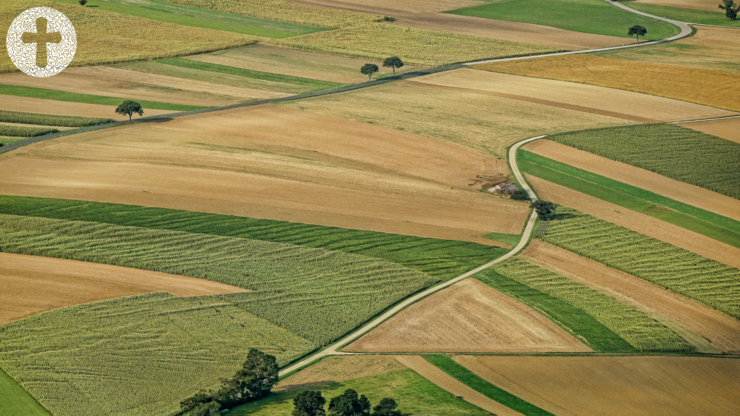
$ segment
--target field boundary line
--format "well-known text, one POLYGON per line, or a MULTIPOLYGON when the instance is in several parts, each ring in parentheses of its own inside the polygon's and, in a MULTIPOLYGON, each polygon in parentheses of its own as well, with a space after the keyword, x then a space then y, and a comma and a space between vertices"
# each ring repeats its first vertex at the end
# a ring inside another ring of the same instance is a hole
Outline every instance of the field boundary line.
POLYGON ((729 119, 739 118, 740 116, 740 115, 731 115, 733 116, 728 116, 720 117, 705 119, 697 119, 681 121, 668 122, 667 124, 685 124, 701 122, 715 121, 729 119))

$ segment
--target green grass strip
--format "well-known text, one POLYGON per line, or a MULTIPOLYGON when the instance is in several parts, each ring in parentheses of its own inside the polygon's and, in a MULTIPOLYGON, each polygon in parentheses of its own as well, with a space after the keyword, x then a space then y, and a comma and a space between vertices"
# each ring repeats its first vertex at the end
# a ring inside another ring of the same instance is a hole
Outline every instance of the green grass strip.
POLYGON ((540 291, 502 275, 491 269, 487 269, 473 276, 474 278, 499 291, 518 300, 544 315, 596 351, 608 353, 635 353, 639 351, 610 329, 580 309, 540 291))
POLYGON ((518 234, 494 233, 489 233, 483 236, 485 238, 515 246, 518 244, 522 236, 518 234))
POLYGON ((55 115, 32 113, 19 112, 0 110, 0 122, 18 123, 27 124, 33 124, 47 126, 74 127, 83 127, 109 123, 115 121, 114 119, 85 117, 71 116, 55 115))
POLYGON ((338 83, 278 74, 239 68, 228 66, 196 61, 180 58, 168 58, 159 60, 157 62, 164 64, 185 68, 213 72, 262 80, 314 87, 317 89, 327 89, 338 88, 347 84, 338 83))
MULTIPOLYGON (((0 95, 5 95, 27 97, 59 101, 70 102, 115 106, 116 107, 126 100, 126 98, 109 97, 47 89, 12 85, 0 84, 0 95)), ((151 109, 177 111, 189 111, 207 108, 207 107, 196 106, 156 102, 141 100, 134 100, 141 104, 144 109, 146 116, 146 109, 151 109)), ((114 114, 113 108, 110 113, 114 114)))
MULTIPOLYGON (((733 27, 740 27, 740 20, 733 21, 726 17, 724 11, 718 8, 716 12, 701 10, 697 10, 673 7, 639 3, 635 2, 631 2, 626 5, 632 8, 654 15, 684 22, 733 27)), ((717 5, 721 4, 721 1, 716 1, 717 5)))
POLYGON ((484 395, 508 407, 521 413, 526 416, 554 416, 553 414, 530 403, 498 387, 477 375, 463 366, 459 364, 447 355, 422 355, 425 359, 454 378, 484 395))
POLYGON ((0 414, 4 415, 21 416, 51 416, 38 402, 7 374, 0 368, 0 414))
POLYGON ((606 201, 659 219, 736 247, 740 248, 740 222, 627 184, 614 180, 529 152, 521 150, 517 153, 517 163, 522 171, 532 175, 606 201))
POLYGON ((60 130, 53 128, 37 127, 17 126, 0 124, 0 136, 24 137, 22 138, 41 136, 46 134, 58 132, 60 130))
POLYGON ((435 239, 278 221, 156 208, 94 202, 10 196, 0 196, 0 213, 7 214, 93 222, 232 237, 244 238, 334 250, 387 260, 425 273, 441 279, 448 279, 464 273, 503 255, 508 249, 467 242, 435 239))

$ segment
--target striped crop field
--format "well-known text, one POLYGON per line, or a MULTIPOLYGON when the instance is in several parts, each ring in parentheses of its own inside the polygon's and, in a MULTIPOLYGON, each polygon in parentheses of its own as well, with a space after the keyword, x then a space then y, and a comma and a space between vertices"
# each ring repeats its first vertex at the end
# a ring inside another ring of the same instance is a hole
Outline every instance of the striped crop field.
POLYGON ((692 351, 691 347, 666 327, 633 308, 618 301, 593 289, 520 258, 511 258, 494 266, 496 272, 533 288, 539 290, 578 308, 590 315, 631 344, 638 350, 643 352, 666 351, 692 351))
POLYGON ((58 132, 59 130, 54 128, 46 127, 37 127, 17 126, 4 124, 0 124, 0 136, 21 137, 32 137, 41 136, 46 134, 58 132))
POLYGON ((555 220, 541 223, 535 234, 547 242, 627 273, 636 276, 703 303, 736 318, 740 318, 740 270, 706 258, 631 230, 593 217, 568 208, 558 206, 557 211, 558 215, 555 220))
POLYGON ((19 112, 0 110, 0 122, 13 123, 31 124, 47 126, 72 127, 83 127, 109 123, 113 122, 113 119, 105 118, 99 118, 55 115, 19 112))

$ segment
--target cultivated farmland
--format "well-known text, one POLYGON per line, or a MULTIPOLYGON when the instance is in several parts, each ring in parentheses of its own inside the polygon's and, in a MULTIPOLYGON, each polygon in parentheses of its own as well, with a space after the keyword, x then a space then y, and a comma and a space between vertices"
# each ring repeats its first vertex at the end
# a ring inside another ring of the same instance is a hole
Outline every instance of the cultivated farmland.
POLYGON ((50 416, 48 412, 43 407, 9 376, 0 368, 0 411, 2 414, 23 416, 50 416))
POLYGON ((202 296, 246 292, 246 289, 207 280, 135 269, 76 261, 6 253, 0 253, 0 285, 4 288, 0 294, 0 325, 51 310, 96 301, 153 292, 168 292, 177 296, 202 296))
POLYGON ((581 416, 603 415, 608 416, 626 415, 649 416, 660 414, 683 416, 693 416, 700 414, 710 416, 724 416, 740 412, 740 400, 737 395, 740 385, 736 375, 740 368, 740 361, 735 359, 687 357, 535 357, 453 356, 455 360, 493 384, 537 406, 554 413, 581 416))
POLYGON ((434 294, 408 307, 344 349, 353 352, 529 352, 574 351, 583 352, 591 350, 545 317, 519 302, 473 279, 466 279, 444 290, 434 294))
POLYGON ((687 128, 736 142, 740 144, 740 134, 737 133, 740 131, 740 118, 721 120, 683 124, 680 126, 687 128))
MULTIPOLYGON (((58 115, 70 117, 76 117, 83 113, 86 117, 103 118, 111 118, 117 121, 129 120, 127 115, 119 115, 114 112, 115 108, 106 105, 59 101, 49 99, 4 95, 0 94, 0 110, 27 113, 36 113, 39 111, 44 111, 44 116, 49 115, 58 115)), ((164 114, 173 112, 170 110, 157 110, 145 109, 146 116, 164 114)))
POLYGON ((13 123, 19 123, 41 125, 67 127, 82 127, 108 123, 115 121, 110 118, 98 118, 71 116, 57 116, 45 114, 14 112, 10 111, 0 110, 0 122, 13 123))
POLYGON ((405 369, 407 368, 391 356, 382 356, 358 355, 339 357, 341 356, 328 357, 280 381, 274 388, 272 392, 283 392, 302 389, 363 378, 405 369))
POLYGON ((635 0, 639 3, 653 4, 663 6, 710 11, 715 12, 719 10, 717 6, 719 3, 715 0, 635 0))

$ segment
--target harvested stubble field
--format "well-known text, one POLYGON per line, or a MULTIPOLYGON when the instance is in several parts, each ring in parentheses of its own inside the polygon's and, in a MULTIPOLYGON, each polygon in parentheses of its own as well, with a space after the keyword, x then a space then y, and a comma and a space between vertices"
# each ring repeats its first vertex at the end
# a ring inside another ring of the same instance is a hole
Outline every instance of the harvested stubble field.
POLYGON ((672 245, 565 207, 558 206, 558 219, 540 224, 535 234, 547 242, 627 273, 636 276, 708 305, 736 318, 740 318, 740 270, 706 258, 672 245))
POLYGON ((643 352, 656 351, 692 351, 693 348, 664 326, 632 307, 624 304, 589 287, 527 261, 519 258, 512 258, 492 266, 496 272, 548 294, 586 312, 628 342, 638 350, 643 352))
POLYGON ((695 185, 735 198, 740 200, 740 172, 737 168, 737 164, 740 159, 740 144, 675 125, 665 124, 633 126, 565 133, 549 136, 550 140, 663 175, 667 177, 695 185))
MULTIPOLYGON (((700 68, 694 68, 646 62, 639 64, 639 71, 634 70, 636 65, 633 61, 609 58, 584 54, 544 58, 485 64, 474 67, 481 70, 539 78, 543 78, 575 82, 631 91, 696 103, 733 111, 740 111, 740 86, 735 81, 737 74, 700 68)), ((719 111, 713 115, 694 114, 683 120, 714 117, 731 113, 719 111)))
POLYGON ((740 321, 707 306, 630 275, 539 240, 535 239, 519 256, 601 292, 637 309, 671 329, 700 351, 714 353, 718 352, 737 353, 740 349, 740 321))
POLYGON ((71 416, 90 414, 165 416, 172 414, 179 409, 178 403, 199 389, 215 386, 221 377, 230 376, 243 362, 250 347, 258 348, 277 357, 279 363, 283 365, 315 348, 315 344, 250 313, 221 297, 178 298, 163 292, 115 299, 51 311, 3 326, 0 335, 0 366, 15 376, 20 384, 54 415, 71 416))
MULTIPOLYGON (((83 114, 87 117, 104 118, 110 118, 116 121, 121 121, 128 120, 128 116, 124 115, 119 115, 115 113, 115 106, 58 101, 54 100, 36 98, 5 95, 0 94, 0 110, 28 113, 36 113, 39 111, 44 111, 44 115, 57 115, 71 117, 83 114)), ((174 112, 170 110, 157 110, 145 109, 145 115, 159 115, 174 112)))
POLYGON ((278 393, 309 388, 329 384, 336 383, 378 375, 405 369, 407 368, 391 356, 383 355, 376 356, 364 355, 356 356, 335 356, 327 357, 316 363, 282 380, 273 388, 273 392, 278 393))
POLYGON ((434 294, 410 306, 343 349, 352 352, 587 352, 591 350, 538 312, 474 279, 466 279, 444 290, 434 294))
MULTIPOLYGON (((94 8, 48 1, 17 0, 3 2, 0 6, 0 32, 6 33, 12 21, 24 10, 34 7, 52 7, 66 15, 76 28, 78 46, 72 66, 81 66, 168 57, 205 52, 255 43, 257 38, 250 36, 206 29, 202 29, 158 22, 141 18, 108 12, 94 8), (130 28, 137 28, 133 32, 130 28)), ((0 47, 0 72, 13 72, 17 70, 7 55, 4 43, 0 47)))
POLYGON ((79 134, 61 141, 46 141, 2 156, 0 192, 4 194, 75 199, 142 205, 263 218, 446 239, 493 244, 480 236, 491 232, 517 233, 522 229, 528 210, 526 203, 490 196, 469 185, 479 176, 509 177, 505 163, 458 146, 384 128, 272 106, 260 106, 79 134))
POLYGON ((0 293, 0 325, 51 310, 108 299, 154 292, 168 292, 177 296, 202 296, 245 292, 246 289, 207 280, 129 268, 76 261, 6 253, 0 253, 0 285, 4 289, 0 293))
POLYGON ((740 118, 735 118, 734 119, 730 119, 693 123, 683 124, 680 126, 733 141, 740 144, 740 118))
POLYGON ((724 416, 740 413, 740 399, 737 394, 740 389, 740 383, 737 374, 740 369, 740 360, 723 358, 677 357, 521 357, 465 356, 457 355, 453 359, 495 385, 533 404, 558 415, 573 416, 588 416, 597 415, 612 416, 623 415, 650 416, 661 415, 694 416, 699 414, 710 416, 724 416))
POLYGON ((634 123, 623 119, 565 108, 558 104, 533 102, 531 97, 504 96, 470 88, 458 89, 443 88, 428 84, 399 81, 351 92, 282 103, 278 106, 333 116, 408 132, 469 148, 481 153, 501 159, 497 163, 505 164, 506 148, 517 141, 540 134, 584 129, 590 126, 616 126, 634 123))
POLYGON ((517 56, 553 52, 558 49, 522 43, 404 27, 386 24, 371 24, 361 26, 317 33, 279 40, 268 40, 264 42, 298 49, 380 60, 390 56, 398 56, 406 63, 425 66, 438 66, 461 62, 493 58, 517 56))

